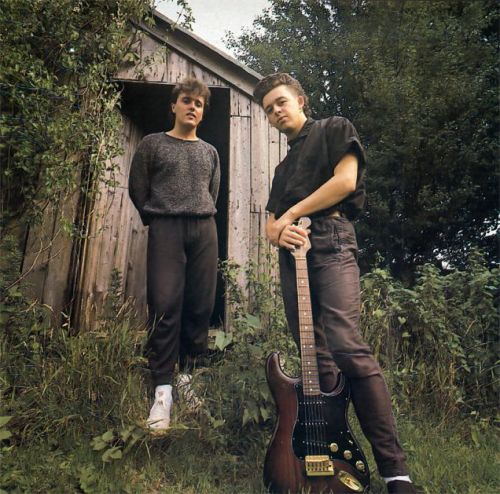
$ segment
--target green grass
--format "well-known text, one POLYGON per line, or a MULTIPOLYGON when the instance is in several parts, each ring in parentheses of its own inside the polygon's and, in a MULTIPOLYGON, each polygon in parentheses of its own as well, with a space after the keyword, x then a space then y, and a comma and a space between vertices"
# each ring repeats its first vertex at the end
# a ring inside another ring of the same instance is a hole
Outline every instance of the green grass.
MULTIPOLYGON (((145 334, 118 300, 110 297, 109 312, 98 331, 80 333, 66 326, 54 328, 49 324, 45 308, 27 302, 17 292, 12 295, 9 308, 4 310, 5 332, 0 333, 0 493, 105 493, 263 494, 262 469, 266 448, 274 426, 274 405, 265 380, 264 362, 270 351, 280 351, 286 358, 286 370, 294 376, 298 367, 296 347, 288 334, 276 284, 270 276, 265 283, 252 278, 254 301, 258 310, 248 310, 235 282, 228 284, 235 316, 233 333, 215 339, 225 350, 206 367, 198 369, 194 384, 205 403, 202 414, 191 416, 181 403, 175 402, 172 428, 162 437, 151 435, 144 426, 151 402, 151 392, 141 355, 145 334), (2 417, 12 417, 7 423, 2 417)), ((495 375, 486 358, 483 369, 479 353, 471 360, 477 368, 466 371, 477 376, 464 386, 458 377, 450 390, 446 372, 466 374, 465 360, 449 361, 449 341, 436 339, 431 350, 411 357, 404 353, 406 346, 398 350, 408 360, 384 361, 394 371, 386 376, 394 391, 397 422, 413 480, 427 494, 494 494, 500 492, 498 434, 491 407, 481 406, 492 402, 495 375), (474 411, 468 416, 460 415, 464 410, 474 411)), ((378 294, 372 308, 365 306, 373 348, 382 348, 395 339, 387 332, 388 322, 382 323, 375 316, 379 307, 378 294)), ((369 461, 372 474, 372 494, 385 494, 385 486, 377 474, 370 449, 353 418, 352 423, 369 461)), ((493 327, 488 322, 481 331, 486 342, 493 327)), ((421 328, 433 327, 432 320, 421 328)))
MULTIPOLYGON (((481 428, 473 421, 454 419, 447 422, 441 421, 437 413, 419 409, 419 404, 414 403, 417 412, 397 417, 398 427, 403 447, 406 453, 412 479, 426 494, 497 494, 500 490, 500 483, 498 463, 498 432, 493 426, 481 428)), ((385 493, 384 484, 374 470, 374 461, 367 441, 357 435, 361 439, 364 450, 367 454, 372 473, 372 494, 385 493)))
MULTIPOLYGON (((4 444, 0 465, 0 488, 7 492, 54 493, 131 493, 242 494, 264 493, 261 478, 266 443, 270 436, 273 418, 261 425, 250 423, 241 427, 241 412, 244 408, 244 395, 228 396, 227 390, 232 384, 219 379, 233 362, 229 359, 200 374, 197 384, 206 401, 206 412, 192 417, 178 403, 174 415, 175 427, 163 436, 152 436, 138 427, 140 438, 121 458, 103 462, 102 455, 106 449, 94 451, 92 440, 97 434, 122 427, 118 422, 111 425, 109 418, 96 433, 95 422, 87 427, 79 421, 75 424, 68 420, 58 431, 52 426, 34 436, 4 444)), ((443 421, 436 412, 430 414, 415 405, 415 413, 398 415, 398 424, 414 481, 428 494, 494 494, 499 491, 498 464, 498 435, 493 426, 482 425, 470 419, 443 421)), ((140 426, 148 411, 149 401, 137 394, 134 402, 127 406, 129 413, 136 416, 136 423, 140 426)), ((368 456, 372 472, 372 494, 385 493, 384 486, 374 469, 374 462, 366 441, 357 433, 368 456)), ((137 373, 129 378, 128 386, 137 386, 144 392, 143 378, 137 373)), ((123 453, 126 449, 126 442, 120 447, 123 453)))

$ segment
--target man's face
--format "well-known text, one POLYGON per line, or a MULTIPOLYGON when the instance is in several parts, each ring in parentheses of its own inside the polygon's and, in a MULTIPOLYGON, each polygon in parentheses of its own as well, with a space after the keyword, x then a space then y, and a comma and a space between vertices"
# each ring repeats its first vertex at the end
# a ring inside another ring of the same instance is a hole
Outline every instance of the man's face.
POLYGON ((302 110, 304 103, 304 98, 296 94, 293 89, 285 85, 281 85, 274 88, 265 95, 262 102, 262 105, 271 125, 287 135, 293 134, 300 130, 304 122, 304 114, 302 110))
POLYGON ((176 123, 186 127, 197 127, 202 120, 205 102, 203 97, 192 93, 187 93, 181 92, 178 96, 177 101, 172 104, 172 111, 175 115, 176 123))

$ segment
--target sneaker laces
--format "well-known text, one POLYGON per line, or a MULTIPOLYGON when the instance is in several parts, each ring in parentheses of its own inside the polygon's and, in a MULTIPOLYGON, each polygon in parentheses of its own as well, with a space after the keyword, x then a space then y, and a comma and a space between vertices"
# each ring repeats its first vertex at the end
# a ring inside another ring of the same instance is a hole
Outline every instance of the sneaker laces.
POLYGON ((192 411, 196 411, 204 405, 204 400, 200 398, 192 387, 192 376, 189 374, 179 374, 177 378, 176 385, 179 396, 186 404, 188 408, 192 411))

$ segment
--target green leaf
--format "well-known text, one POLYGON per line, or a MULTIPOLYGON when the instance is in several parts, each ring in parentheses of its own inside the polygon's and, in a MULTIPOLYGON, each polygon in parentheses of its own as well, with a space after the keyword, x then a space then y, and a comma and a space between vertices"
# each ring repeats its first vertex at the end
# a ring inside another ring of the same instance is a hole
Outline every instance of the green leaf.
POLYGON ((215 339, 215 347, 220 350, 224 350, 227 346, 231 344, 233 340, 232 334, 222 331, 217 331, 215 339))
POLYGON ((242 421, 242 425, 245 426, 248 422, 252 420, 252 419, 251 415, 248 409, 245 409, 244 412, 242 421))
POLYGON ((246 314, 243 318, 246 323, 250 326, 256 329, 262 328, 261 327, 261 322, 259 318, 251 314, 246 314))
POLYGON ((479 448, 481 445, 477 432, 478 431, 472 430, 471 433, 471 438, 476 448, 479 448))
POLYGON ((103 441, 107 443, 111 442, 114 438, 114 432, 113 430, 109 430, 100 436, 103 441))
POLYGON ((14 416, 0 416, 0 427, 4 427, 13 417, 14 416))
POLYGON ((12 435, 12 433, 10 431, 6 430, 0 430, 0 441, 10 438, 12 435))
POLYGON ((91 443, 92 449, 96 451, 100 451, 107 447, 108 445, 106 442, 102 441, 101 437, 100 436, 92 439, 91 443))
POLYGON ((123 455, 120 447, 115 446, 115 447, 110 448, 103 453, 102 457, 102 461, 107 463, 113 460, 121 459, 123 455))

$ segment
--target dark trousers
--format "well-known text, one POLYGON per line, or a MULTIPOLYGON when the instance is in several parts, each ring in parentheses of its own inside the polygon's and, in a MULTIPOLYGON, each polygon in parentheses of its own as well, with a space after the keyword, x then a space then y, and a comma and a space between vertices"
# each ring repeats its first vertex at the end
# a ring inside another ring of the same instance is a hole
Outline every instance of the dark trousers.
MULTIPOLYGON (((372 447, 379 471, 385 477, 408 474, 405 457, 399 442, 389 393, 379 365, 374 358, 370 348, 364 341, 359 331, 360 303, 359 269, 357 262, 357 244, 354 228, 351 222, 342 217, 313 218, 310 237, 312 247, 308 254, 308 267, 317 356, 321 388, 325 391, 332 391, 339 369, 350 379, 352 400, 362 429, 372 447)), ((299 327, 295 264, 292 254, 287 249, 280 249, 279 255, 281 284, 288 324, 299 348, 299 327)))
POLYGON ((218 247, 215 221, 213 217, 191 217, 174 216, 154 218, 149 227, 147 262, 147 295, 149 315, 148 320, 149 337, 146 347, 146 351, 154 385, 171 384, 176 364, 179 360, 180 370, 190 371, 195 358, 207 351, 209 322, 214 306, 216 284, 218 247))

